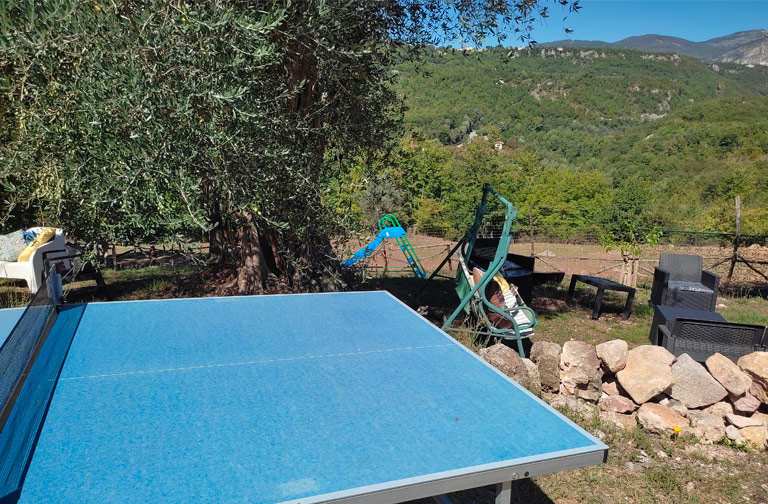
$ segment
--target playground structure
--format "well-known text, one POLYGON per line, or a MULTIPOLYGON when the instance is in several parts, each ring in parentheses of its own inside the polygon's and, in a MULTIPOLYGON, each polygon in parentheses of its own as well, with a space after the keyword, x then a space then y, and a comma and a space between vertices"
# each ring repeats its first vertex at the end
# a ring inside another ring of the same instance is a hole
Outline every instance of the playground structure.
POLYGON ((343 266, 349 268, 359 261, 364 259, 369 256, 382 244, 385 239, 394 239, 399 247, 412 271, 417 278, 426 278, 426 273, 417 255, 408 238, 404 228, 400 224, 397 218, 393 214, 388 214, 379 219, 378 226, 380 231, 374 239, 366 246, 354 253, 352 257, 343 262, 343 266))
POLYGON ((455 330, 450 326, 462 311, 475 317, 481 329, 473 331, 477 339, 494 340, 516 340, 519 354, 524 357, 523 340, 531 337, 537 322, 535 312, 525 304, 530 301, 533 282, 534 258, 509 253, 512 225, 517 216, 517 209, 489 185, 485 184, 472 226, 428 278, 422 265, 402 226, 394 215, 388 214, 379 220, 379 232, 373 240, 342 264, 348 268, 373 254, 386 239, 394 239, 407 260, 408 265, 416 277, 427 280, 417 294, 423 291, 429 281, 438 276, 442 278, 453 278, 456 284, 455 288, 461 302, 441 327, 447 331, 455 330), (478 237, 484 229, 484 223, 492 201, 499 207, 494 212, 500 211, 503 223, 497 237, 478 237), (459 266, 456 270, 455 278, 439 275, 440 271, 454 256, 458 259, 459 266))
POLYGON ((512 224, 518 214, 516 208, 489 185, 485 183, 481 201, 477 209, 474 221, 470 229, 445 258, 428 280, 434 278, 455 253, 458 257, 460 266, 455 274, 456 290, 461 302, 443 324, 443 330, 452 331, 451 324, 462 311, 475 317, 482 327, 475 336, 487 339, 516 340, 519 354, 524 357, 523 339, 530 338, 537 323, 536 315, 525 303, 523 293, 530 299, 530 287, 533 275, 533 262, 531 258, 509 254, 512 224), (490 195, 503 206, 504 222, 498 238, 478 238, 490 201, 490 195), (525 294, 509 281, 513 279, 517 283, 526 287, 525 294), (493 256, 489 257, 479 250, 493 249, 493 256))

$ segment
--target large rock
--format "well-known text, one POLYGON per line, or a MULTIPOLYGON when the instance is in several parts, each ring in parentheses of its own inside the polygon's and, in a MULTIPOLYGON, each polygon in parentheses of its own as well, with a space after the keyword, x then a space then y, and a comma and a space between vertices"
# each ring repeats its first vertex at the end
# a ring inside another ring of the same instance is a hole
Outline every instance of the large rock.
POLYGON ((736 437, 736 442, 739 444, 748 444, 755 449, 759 451, 765 451, 768 444, 768 432, 766 428, 762 426, 752 426, 739 429, 738 433, 736 437))
POLYGON ((661 346, 643 345, 628 352, 627 363, 624 369, 615 374, 619 383, 622 387, 637 404, 645 403, 660 393, 668 391, 674 381, 670 365, 676 358, 667 350, 661 346))
POLYGON ((537 367, 539 372, 542 388, 546 390, 555 392, 559 391, 560 385, 560 371, 559 366, 560 362, 561 348, 558 344, 550 342, 535 342, 531 348, 530 357, 537 367))
POLYGON ((512 376, 521 372, 525 372, 525 366, 519 354, 503 344, 498 343, 489 347, 480 349, 478 353, 482 358, 508 376, 512 376))
POLYGON ((671 399, 666 397, 658 403, 669 408, 676 412, 682 416, 687 417, 689 412, 689 411, 682 402, 676 399, 671 399))
POLYGON ((731 395, 737 396, 741 396, 749 390, 752 384, 751 378, 745 373, 734 363, 730 359, 719 353, 716 353, 707 359, 705 363, 708 371, 731 395))
POLYGON ((741 414, 748 415, 754 413, 760 406, 760 401, 748 392, 740 397, 729 397, 732 402, 734 411, 741 414))
POLYGON ((671 397, 679 400, 688 408, 702 408, 718 402, 727 396, 727 391, 719 382, 712 377, 703 366, 694 360, 687 354, 682 354, 671 367, 674 380, 670 393, 671 397))
POLYGON ((605 411, 612 411, 617 413, 626 414, 635 411, 639 406, 627 397, 606 395, 601 398, 598 404, 601 409, 605 411))
POLYGON ((759 420, 744 416, 734 414, 726 415, 726 420, 731 424, 740 429, 748 427, 757 426, 761 426, 762 424, 759 420))
POLYGON ((498 343, 489 347, 481 349, 478 353, 481 357, 502 372, 528 389, 535 393, 539 393, 542 388, 536 377, 531 375, 529 368, 519 354, 502 343, 498 343))
POLYGON ((539 395, 541 392, 541 384, 539 371, 535 363, 528 359, 524 357, 523 362, 527 369, 528 383, 526 388, 535 394, 539 395))
POLYGON ((601 411, 599 415, 601 419, 605 422, 627 430, 630 430, 637 426, 637 417, 636 413, 628 414, 622 414, 611 411, 601 411))
POLYGON ((580 341, 569 341, 564 344, 560 358, 560 368, 561 392, 575 396, 588 401, 597 402, 601 396, 602 378, 603 373, 600 367, 600 363, 594 346, 580 341))
POLYGON ((738 362, 739 367, 753 380, 749 392, 764 404, 768 405, 768 352, 754 352, 740 358, 738 362))
POLYGON ((621 395, 618 384, 614 377, 603 382, 602 388, 602 392, 605 394, 614 396, 615 395, 621 395))
POLYGON ((623 340, 617 339, 599 344, 595 347, 598 358, 601 360, 603 368, 606 372, 612 373, 616 373, 621 370, 626 366, 628 350, 628 343, 623 340))
POLYGON ((733 409, 731 404, 727 402, 718 402, 710 406, 703 410, 709 413, 715 414, 723 418, 728 414, 733 414, 733 409))
POLYGON ((568 413, 573 412, 582 416, 586 419, 590 419, 597 415, 600 411, 593 405, 567 395, 555 395, 549 402, 551 406, 555 408, 563 409, 568 413))
POLYGON ((736 441, 738 437, 738 433, 739 429, 734 426, 729 424, 730 425, 726 426, 725 433, 728 439, 732 441, 736 441))
POLYGON ((641 405, 637 413, 637 419, 642 427, 651 432, 662 434, 670 434, 674 433, 675 427, 682 429, 688 428, 690 424, 688 420, 669 408, 655 403, 646 403, 641 405))
POLYGON ((768 414, 766 414, 759 412, 755 412, 750 418, 760 421, 767 429, 768 427, 768 414))
POLYGON ((704 443, 713 443, 722 439, 725 434, 725 430, 726 426, 721 416, 701 411, 696 410, 689 412, 688 418, 691 423, 691 433, 704 443))

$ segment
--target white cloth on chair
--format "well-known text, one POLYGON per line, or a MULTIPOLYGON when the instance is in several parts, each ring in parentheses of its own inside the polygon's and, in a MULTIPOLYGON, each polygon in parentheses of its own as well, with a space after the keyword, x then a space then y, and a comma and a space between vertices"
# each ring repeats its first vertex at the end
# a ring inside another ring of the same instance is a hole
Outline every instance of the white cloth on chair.
MULTIPOLYGON (((45 266, 43 256, 45 255, 48 260, 56 259, 58 257, 66 257, 69 253, 67 250, 64 233, 61 229, 57 229, 53 239, 35 249, 31 254, 28 261, 22 262, 16 261, 12 262, 0 261, 0 278, 19 279, 26 281, 30 292, 36 293, 42 283, 45 266)), ((44 229, 41 227, 34 227, 27 230, 38 234, 44 229)), ((70 259, 62 259, 66 268, 70 268, 71 264, 70 259)))

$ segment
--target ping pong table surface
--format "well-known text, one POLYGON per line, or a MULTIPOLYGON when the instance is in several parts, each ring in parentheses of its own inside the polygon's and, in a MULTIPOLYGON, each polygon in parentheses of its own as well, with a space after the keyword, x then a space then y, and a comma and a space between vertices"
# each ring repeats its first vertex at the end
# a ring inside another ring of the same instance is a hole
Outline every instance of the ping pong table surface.
MULTIPOLYGON (((399 502, 497 483, 499 502, 509 501, 512 480, 605 462, 608 447, 448 336, 390 294, 383 291, 115 302, 63 305, 30 375, 46 364, 46 380, 55 382, 31 451, 15 455, 11 472, 19 476, 18 489, 6 484, 7 502, 187 502, 191 500, 224 502, 359 503, 399 502)), ((6 335, 21 311, 0 309, 0 338, 6 335)), ((0 434, 0 449, 14 442, 4 429, 0 434)))

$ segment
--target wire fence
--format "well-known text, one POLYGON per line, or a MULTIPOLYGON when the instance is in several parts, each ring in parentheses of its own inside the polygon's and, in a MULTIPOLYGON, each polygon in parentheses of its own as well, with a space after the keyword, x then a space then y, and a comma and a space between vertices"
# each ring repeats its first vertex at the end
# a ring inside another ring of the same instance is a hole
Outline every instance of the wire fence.
MULTIPOLYGON (((738 248, 734 248, 736 233, 717 233, 694 230, 662 230, 660 240, 655 246, 640 245, 637 281, 639 287, 649 287, 661 253, 693 254, 701 256, 706 269, 720 275, 722 286, 734 295, 768 295, 768 236, 741 235, 738 248)), ((624 260, 620 251, 606 247, 597 231, 566 240, 558 239, 537 233, 536 226, 527 226, 513 231, 513 241, 509 252, 536 257, 536 272, 561 272, 567 275, 580 274, 599 276, 619 281, 624 260)), ((407 230, 410 241, 428 273, 433 272, 457 243, 459 238, 446 234, 443 229, 423 227, 407 230)), ((395 244, 387 240, 365 261, 364 268, 370 274, 410 274, 410 268, 403 254, 395 244)), ((500 216, 490 215, 483 223, 479 236, 488 237, 498 236, 504 220, 500 216)), ((453 275, 458 265, 453 257, 441 272, 446 275, 453 275)))

